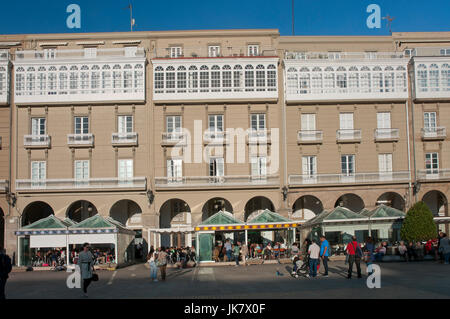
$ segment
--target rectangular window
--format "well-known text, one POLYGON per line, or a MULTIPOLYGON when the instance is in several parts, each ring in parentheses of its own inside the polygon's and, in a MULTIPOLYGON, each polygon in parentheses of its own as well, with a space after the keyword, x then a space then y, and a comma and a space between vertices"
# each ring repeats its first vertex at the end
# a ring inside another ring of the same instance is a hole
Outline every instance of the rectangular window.
POLYGON ((215 45, 212 45, 208 46, 208 56, 211 57, 216 57, 220 56, 220 46, 215 45))
POLYGON ((175 115, 177 116, 167 116, 166 119, 166 126, 167 130, 165 130, 169 133, 177 132, 181 132, 181 116, 175 115))
POLYGON ((251 114, 251 129, 257 131, 263 131, 266 129, 266 125, 265 114, 251 114))
POLYGON ((342 175, 347 176, 353 176, 355 172, 355 155, 342 155, 341 158, 341 171, 342 175))
POLYGON ((316 157, 317 156, 303 156, 302 159, 302 171, 304 178, 308 179, 311 178, 315 178, 316 174, 317 174, 316 157))
POLYGON ((32 118, 32 129, 31 134, 36 136, 37 135, 45 135, 46 133, 46 119, 44 118, 32 118))
POLYGON ((167 162, 167 172, 168 182, 181 182, 182 178, 182 160, 180 159, 168 159, 167 162))
POLYGON ((264 178, 267 174, 267 162, 266 157, 251 157, 251 171, 252 177, 257 178, 264 178))
POLYGON ((87 181, 89 178, 89 160, 76 160, 74 163, 74 172, 75 180, 78 181, 87 181))
POLYGON ((379 167, 379 172, 382 173, 392 173, 392 154, 388 153, 389 154, 380 154, 378 155, 379 167))
POLYGON ((133 160, 131 159, 121 159, 119 160, 118 161, 118 177, 120 181, 131 181, 134 175, 133 170, 133 160))
POLYGON ((353 122, 354 124, 353 117, 353 113, 340 113, 340 130, 352 130, 354 129, 353 122))
POLYGON ((133 116, 129 115, 121 115, 123 116, 118 116, 118 133, 129 133, 133 132, 133 116))
POLYGON ((88 134, 89 132, 89 118, 87 117, 75 117, 74 120, 75 120, 74 133, 77 134, 88 134))
POLYGON ((301 114, 301 130, 304 131, 312 131, 316 130, 316 114, 301 114))
POLYGON ((253 44, 252 45, 248 45, 247 47, 248 51, 248 56, 258 56, 259 54, 259 45, 253 44))
POLYGON ((217 177, 223 177, 224 175, 224 159, 222 158, 210 158, 209 169, 209 176, 214 178, 210 179, 213 182, 219 182, 222 180, 221 179, 217 177))
POLYGON ((425 156, 425 162, 426 174, 438 174, 439 172, 439 162, 438 153, 426 153, 425 156))
POLYGON ((40 187, 45 186, 45 183, 43 182, 46 178, 46 162, 44 161, 32 161, 31 164, 31 174, 32 186, 35 187, 40 187))
POLYGON ((390 129, 391 127, 391 113, 389 112, 378 112, 377 115, 377 128, 380 129, 390 129))
POLYGON ((208 118, 208 130, 211 132, 223 132, 223 115, 209 115, 208 118))
POLYGON ((424 125, 425 133, 436 133, 437 129, 436 112, 425 112, 424 115, 424 125))
POLYGON ((88 47, 84 48, 84 57, 87 58, 96 58, 97 56, 97 48, 95 47, 88 47))
POLYGON ((44 59, 55 59, 56 57, 56 49, 54 48, 50 48, 48 49, 44 49, 44 59))
POLYGON ((182 57, 183 56, 183 52, 182 47, 170 47, 170 56, 171 58, 175 58, 182 57))

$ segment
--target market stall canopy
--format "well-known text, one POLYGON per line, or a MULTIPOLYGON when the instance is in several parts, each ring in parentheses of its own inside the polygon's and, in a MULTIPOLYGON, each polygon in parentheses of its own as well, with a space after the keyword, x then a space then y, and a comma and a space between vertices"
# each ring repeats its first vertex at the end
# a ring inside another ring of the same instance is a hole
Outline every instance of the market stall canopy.
POLYGON ((400 219, 404 218, 406 214, 403 212, 395 208, 384 205, 381 205, 371 211, 363 211, 362 214, 372 220, 377 219, 377 220, 386 219, 400 219))
POLYGON ((52 214, 46 217, 26 226, 22 227, 22 229, 32 230, 57 229, 62 229, 66 230, 68 226, 72 225, 70 223, 66 221, 62 221, 52 214))
POLYGON ((292 221, 278 214, 267 209, 259 213, 253 218, 249 221, 247 222, 248 224, 265 223, 281 223, 292 222, 292 221))
POLYGON ((134 231, 127 229, 124 225, 110 217, 104 217, 97 214, 80 222, 69 227, 70 233, 112 233, 110 232, 117 233, 134 233, 134 231))
POLYGON ((335 208, 324 218, 323 222, 338 222, 347 221, 345 222, 354 221, 361 221, 369 219, 363 215, 354 212, 347 208, 339 206, 335 208))
POLYGON ((69 227, 74 225, 77 224, 76 222, 69 218, 65 218, 63 221, 66 225, 67 223, 69 227))

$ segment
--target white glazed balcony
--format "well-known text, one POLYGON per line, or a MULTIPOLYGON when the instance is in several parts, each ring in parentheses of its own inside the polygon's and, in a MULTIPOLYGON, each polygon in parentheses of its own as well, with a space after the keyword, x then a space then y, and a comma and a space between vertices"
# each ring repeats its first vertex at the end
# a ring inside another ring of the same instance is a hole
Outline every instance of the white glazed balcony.
POLYGON ((375 141, 398 141, 399 139, 399 129, 391 128, 379 128, 375 129, 374 134, 375 141))
POLYGON ((186 136, 184 132, 163 132, 162 135, 162 140, 161 144, 163 145, 170 146, 170 145, 183 144, 183 146, 186 142, 186 136))
POLYGON ((422 128, 421 130, 421 134, 422 140, 444 140, 446 137, 446 127, 431 127, 427 128, 422 128))
POLYGON ((185 59, 181 58, 173 59, 153 59, 153 100, 158 102, 210 100, 278 100, 278 57, 248 57, 242 58, 221 58, 185 59))
POLYGON ((4 51, 0 50, 0 105, 5 105, 9 104, 10 84, 10 73, 9 60, 10 56, 8 51, 4 51))
POLYGON ((300 144, 315 144, 322 143, 323 139, 323 131, 321 130, 302 130, 298 131, 297 139, 297 143, 300 144))
POLYGON ((25 135, 24 138, 24 147, 27 148, 50 148, 51 144, 51 137, 48 135, 25 135))
POLYGON ((143 48, 138 48, 135 53, 127 54, 125 48, 116 48, 112 49, 98 49, 96 55, 85 55, 84 50, 54 50, 50 57, 48 51, 39 51, 29 50, 17 52, 14 63, 15 77, 14 85, 15 103, 22 104, 38 104, 42 103, 57 104, 66 103, 141 102, 145 101, 145 52, 143 48))
POLYGON ((138 134, 135 132, 130 132, 126 133, 112 133, 112 145, 117 146, 136 146, 138 143, 138 134))
POLYGON ((362 134, 360 129, 340 129, 342 130, 337 130, 336 138, 338 142, 343 143, 345 143, 360 142, 362 134))
POLYGON ((424 170, 419 170, 417 174, 417 178, 420 180, 435 180, 446 179, 450 179, 450 169, 426 169, 424 170))
POLYGON ((414 98, 419 99, 435 99, 450 98, 450 56, 425 56, 427 57, 413 56, 414 78, 414 98))
POLYGON ((115 178, 92 178, 80 180, 74 179, 45 179, 41 180, 21 179, 16 180, 16 190, 20 191, 33 190, 55 190, 65 191, 85 189, 126 189, 133 188, 146 189, 146 177, 135 177, 126 180, 115 178))
POLYGON ((179 188, 202 187, 209 187, 213 188, 218 187, 234 187, 257 186, 273 186, 279 184, 279 176, 277 175, 251 176, 253 175, 236 175, 234 176, 186 176, 174 178, 168 177, 155 177, 155 184, 157 188, 179 188))
POLYGON ((67 137, 67 143, 69 147, 93 147, 94 145, 94 135, 90 133, 86 133, 88 134, 68 134, 67 137))
POLYGON ((343 174, 327 174, 305 175, 289 175, 289 185, 295 186, 298 185, 331 184, 354 184, 394 182, 405 182, 409 180, 409 171, 398 171, 396 172, 385 172, 365 173, 343 174))

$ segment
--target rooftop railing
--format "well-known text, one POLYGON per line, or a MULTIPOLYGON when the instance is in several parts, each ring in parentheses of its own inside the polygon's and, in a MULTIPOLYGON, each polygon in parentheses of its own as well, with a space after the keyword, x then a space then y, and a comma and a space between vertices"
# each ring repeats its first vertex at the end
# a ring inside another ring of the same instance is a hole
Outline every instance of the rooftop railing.
POLYGON ((145 49, 139 46, 136 50, 130 50, 126 48, 115 48, 97 49, 94 54, 79 49, 75 50, 71 49, 66 50, 62 49, 51 50, 30 50, 16 51, 15 56, 15 61, 21 62, 22 61, 48 61, 50 62, 54 60, 80 60, 93 59, 98 60, 128 58, 145 58, 145 49))

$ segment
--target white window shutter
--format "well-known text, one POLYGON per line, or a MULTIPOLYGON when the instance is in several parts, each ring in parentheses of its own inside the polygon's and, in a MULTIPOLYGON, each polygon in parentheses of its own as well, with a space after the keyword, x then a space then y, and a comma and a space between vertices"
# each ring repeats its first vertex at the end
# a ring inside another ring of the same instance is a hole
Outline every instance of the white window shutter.
POLYGON ((216 171, 217 169, 216 175, 219 176, 224 176, 224 159, 222 158, 217 158, 216 161, 216 171))

